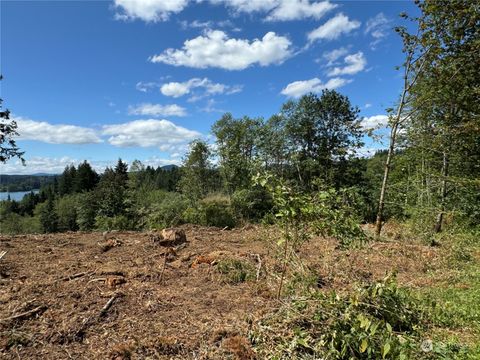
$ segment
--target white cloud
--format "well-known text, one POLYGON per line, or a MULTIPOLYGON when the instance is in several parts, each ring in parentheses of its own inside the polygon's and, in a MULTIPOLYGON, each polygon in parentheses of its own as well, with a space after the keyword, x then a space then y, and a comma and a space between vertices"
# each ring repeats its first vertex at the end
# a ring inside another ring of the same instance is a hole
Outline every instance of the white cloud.
POLYGON ((347 79, 341 78, 334 78, 330 79, 327 83, 322 83, 321 79, 315 78, 301 81, 296 81, 289 84, 281 91, 281 94, 291 97, 298 98, 305 94, 312 92, 317 93, 324 89, 333 89, 338 88, 347 84, 352 81, 347 79))
POLYGON ((231 86, 219 83, 214 83, 207 78, 199 79, 201 78, 193 78, 185 82, 172 82, 164 84, 160 87, 160 90, 163 95, 177 98, 194 92, 194 89, 203 89, 203 92, 195 92, 192 97, 191 102, 201 98, 214 95, 227 94, 227 95, 237 93, 242 90, 242 86, 238 85, 231 86))
POLYGON ((145 93, 150 91, 155 88, 159 86, 161 84, 154 82, 137 82, 136 87, 137 90, 145 93))
POLYGON ((208 0, 213 4, 223 4, 237 13, 252 13, 261 12, 268 13, 266 20, 269 21, 281 21, 296 20, 308 18, 320 19, 327 12, 337 7, 338 6, 327 1, 297 0, 208 0))
POLYGON ((137 120, 121 124, 107 125, 103 126, 103 135, 110 135, 108 142, 114 146, 125 147, 156 147, 163 151, 177 151, 183 147, 192 140, 201 136, 199 132, 179 126, 167 120, 146 119, 148 120, 137 120))
POLYGON ((130 106, 128 113, 131 115, 138 115, 159 117, 160 116, 186 116, 187 114, 186 109, 178 105, 174 104, 165 105, 146 103, 141 104, 134 107, 130 106))
POLYGON ((365 69, 367 62, 364 56, 363 52, 360 52, 346 56, 344 59, 345 66, 341 67, 335 67, 329 71, 328 76, 349 75, 353 75, 365 69))
POLYGON ((371 107, 373 105, 370 103, 366 103, 364 106, 365 109, 367 109, 371 107))
MULTIPOLYGON (((26 159, 26 166, 23 166, 20 160, 12 160, 5 164, 0 164, 0 173, 5 174, 34 174, 39 173, 60 174, 64 171, 65 167, 71 165, 78 166, 83 160, 67 157, 55 158, 34 156, 26 159)), ((172 156, 178 154, 171 154, 172 159, 167 159, 156 157, 152 157, 141 161, 146 166, 150 165, 154 167, 174 164, 179 166, 180 162, 179 158, 172 156)), ((114 167, 118 160, 117 159, 99 161, 97 160, 87 160, 94 170, 101 174, 104 171, 106 167, 114 167)))
MULTIPOLYGON (((332 65, 341 57, 347 54, 349 50, 345 47, 341 47, 341 48, 331 50, 323 53, 322 58, 327 61, 327 66, 331 66, 332 65)), ((320 59, 318 59, 317 62, 320 62, 320 59)))
POLYGON ((169 16, 173 13, 178 13, 188 6, 189 0, 114 0, 114 7, 120 11, 115 14, 115 18, 121 20, 131 20, 140 19, 146 22, 155 22, 168 20, 169 16))
POLYGON ((272 64, 279 64, 283 62, 292 55, 291 48, 292 43, 288 38, 276 35, 274 32, 269 32, 261 39, 255 39, 251 41, 244 39, 239 39, 229 38, 225 32, 218 30, 208 30, 202 35, 190 40, 185 41, 182 49, 174 49, 170 48, 166 50, 161 54, 152 56, 149 61, 156 63, 160 62, 175 66, 184 66, 196 68, 204 68, 215 67, 230 70, 242 70, 254 64, 265 66, 272 64))
POLYGON ((369 44, 374 51, 376 47, 385 37, 387 37, 390 29, 390 25, 391 21, 382 13, 378 13, 375 17, 371 18, 367 21, 365 30, 365 34, 370 34, 374 40, 369 44))
POLYGON ((264 12, 269 11, 278 6, 279 0, 209 0, 210 3, 217 5, 224 4, 232 9, 237 12, 244 12, 248 13, 259 12, 264 12))
POLYGON ((267 16, 266 21, 279 21, 296 20, 311 17, 318 20, 331 10, 338 6, 327 1, 315 2, 310 2, 310 0, 282 0, 278 2, 278 6, 267 16))
POLYGON ((325 23, 319 27, 312 31, 307 35, 310 42, 317 40, 323 39, 330 40, 336 39, 342 34, 346 34, 360 27, 360 22, 356 20, 349 20, 348 16, 340 13, 334 17, 330 19, 325 23))
POLYGON ((37 121, 22 117, 12 116, 12 119, 16 121, 18 126, 17 130, 19 134, 19 140, 34 140, 54 144, 85 144, 98 143, 102 142, 93 129, 74 125, 56 124, 52 124, 42 121, 37 121))
POLYGON ((388 123, 388 116, 386 115, 373 115, 375 116, 365 117, 363 118, 361 123, 362 127, 366 130, 377 129, 387 127, 388 123))

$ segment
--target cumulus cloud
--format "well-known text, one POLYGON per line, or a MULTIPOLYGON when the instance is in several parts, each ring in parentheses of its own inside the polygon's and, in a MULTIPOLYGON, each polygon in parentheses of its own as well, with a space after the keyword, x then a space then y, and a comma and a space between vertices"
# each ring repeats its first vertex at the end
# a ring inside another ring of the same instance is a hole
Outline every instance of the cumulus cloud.
POLYGON ((339 13, 334 17, 330 19, 325 23, 319 27, 307 34, 307 36, 310 42, 323 39, 328 40, 333 40, 338 38, 341 34, 346 34, 360 27, 361 23, 356 20, 350 20, 345 14, 339 13))
POLYGON ((74 125, 56 124, 52 124, 42 121, 36 121, 31 119, 14 116, 11 118, 16 121, 18 126, 19 140, 34 140, 54 144, 85 144, 98 143, 102 142, 93 129, 74 125))
POLYGON ((366 24, 365 33, 370 35, 373 37, 373 41, 370 43, 370 47, 374 50, 379 43, 386 37, 387 37, 390 29, 390 25, 391 21, 383 13, 379 13, 374 17, 369 19, 366 24))
POLYGON ((187 114, 186 109, 178 105, 174 104, 164 105, 148 103, 143 103, 134 107, 130 105, 128 112, 131 115, 138 115, 159 117, 160 116, 186 116, 187 114))
POLYGON ((289 39, 283 36, 278 36, 273 32, 269 32, 261 39, 250 40, 229 38, 225 32, 218 30, 208 30, 202 35, 190 40, 185 41, 182 49, 175 49, 169 48, 162 53, 151 57, 150 61, 154 63, 163 63, 175 66, 185 66, 195 68, 205 68, 214 67, 229 70, 242 70, 254 64, 265 66, 273 64, 279 64, 283 62, 292 55, 291 47, 292 43, 289 39))
POLYGON ((114 0, 114 6, 117 11, 115 18, 119 20, 134 20, 139 19, 148 22, 156 22, 168 20, 171 14, 180 12, 187 7, 189 0, 114 0))
POLYGON ((356 52, 358 53, 348 55, 344 59, 345 66, 341 67, 334 67, 328 72, 328 76, 349 75, 353 75, 365 69, 367 62, 362 51, 356 52))
POLYGON ((214 95, 227 94, 227 95, 237 93, 242 90, 242 86, 238 85, 231 86, 219 83, 215 83, 207 78, 193 78, 185 82, 171 82, 163 84, 160 88, 161 93, 166 96, 177 98, 189 94, 193 94, 191 100, 197 100, 201 98, 214 95), (195 91, 195 89, 201 89, 201 91, 195 91))
POLYGON ((387 127, 388 123, 388 116, 386 115, 373 115, 375 116, 365 117, 363 118, 361 124, 363 128, 363 129, 368 130, 377 129, 387 127))
POLYGON ((103 135, 110 135, 108 142, 114 146, 125 147, 156 147, 163 151, 177 151, 192 140, 201 136, 199 132, 179 126, 167 120, 148 119, 146 120, 137 120, 125 123, 109 125, 103 126, 103 135))
POLYGON ((316 78, 312 78, 314 79, 300 81, 296 81, 289 84, 281 91, 281 94, 291 97, 298 98, 305 94, 312 92, 317 93, 324 89, 335 89, 348 84, 352 80, 341 78, 334 78, 330 79, 327 83, 323 83, 320 79, 316 78))

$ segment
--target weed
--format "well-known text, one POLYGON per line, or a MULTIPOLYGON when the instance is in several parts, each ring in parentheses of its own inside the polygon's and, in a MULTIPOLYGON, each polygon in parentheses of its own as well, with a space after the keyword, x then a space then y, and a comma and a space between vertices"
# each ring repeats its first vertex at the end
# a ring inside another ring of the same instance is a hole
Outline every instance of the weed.
POLYGON ((255 270, 253 266, 249 263, 245 261, 241 261, 236 259, 225 259, 218 262, 216 266, 217 271, 223 275, 226 282, 232 284, 236 284, 244 282, 250 280, 255 279, 255 270))

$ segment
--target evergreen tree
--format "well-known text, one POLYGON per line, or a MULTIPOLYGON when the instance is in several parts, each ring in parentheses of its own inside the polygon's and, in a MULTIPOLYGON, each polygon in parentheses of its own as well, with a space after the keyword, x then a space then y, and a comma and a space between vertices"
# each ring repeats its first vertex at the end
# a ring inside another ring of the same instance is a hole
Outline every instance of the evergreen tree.
POLYGON ((55 205, 53 197, 49 197, 45 203, 41 204, 42 206, 39 211, 39 218, 42 228, 45 233, 52 233, 57 231, 58 227, 58 216, 56 212, 55 205))
POLYGON ((96 172, 95 172, 87 161, 85 161, 79 165, 77 170, 74 182, 74 186, 75 192, 81 192, 93 190, 96 185, 98 181, 98 176, 96 172))
MULTIPOLYGON (((8 161, 11 157, 18 157, 24 164, 25 162, 23 158, 24 152, 20 151, 16 143, 14 138, 19 135, 17 131, 17 124, 14 120, 10 120, 10 112, 8 109, 1 111, 2 107, 3 99, 0 98, 0 163, 4 163, 8 161)), ((0 75, 0 82, 4 77, 0 75)))

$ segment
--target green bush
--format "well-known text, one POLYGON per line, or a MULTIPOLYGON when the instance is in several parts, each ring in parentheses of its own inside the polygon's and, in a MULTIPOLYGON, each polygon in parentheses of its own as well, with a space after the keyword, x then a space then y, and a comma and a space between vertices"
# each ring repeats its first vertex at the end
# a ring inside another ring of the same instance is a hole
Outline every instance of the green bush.
POLYGON ((257 221, 263 219, 266 214, 272 209, 273 205, 272 199, 268 192, 262 187, 256 186, 250 189, 245 189, 239 190, 233 193, 231 201, 232 208, 235 213, 240 219, 257 221))
POLYGON ((152 204, 146 211, 147 213, 147 227, 152 228, 162 228, 179 225, 179 224, 184 223, 183 215, 189 204, 188 200, 182 195, 178 193, 170 192, 166 193, 161 202, 152 204))
POLYGON ((218 195, 213 195, 215 196, 210 196, 200 201, 200 206, 205 215, 205 223, 202 225, 210 226, 234 228, 236 224, 236 220, 231 207, 229 198, 224 196, 218 195))
MULTIPOLYGON (((293 359, 414 359, 429 358, 429 353, 421 351, 422 335, 427 326, 427 313, 423 304, 414 298, 408 291, 397 286, 395 279, 388 277, 386 279, 359 290, 349 296, 341 296, 335 293, 325 294, 318 292, 308 299, 294 300, 275 316, 261 322, 251 334, 252 339, 257 348, 258 355, 262 358, 293 359)), ((437 344, 430 351, 436 351, 437 344)))
POLYGON ((222 195, 212 195, 200 201, 194 206, 187 208, 183 214, 184 222, 206 226, 226 227, 231 228, 235 227, 236 221, 233 211, 231 207, 229 198, 222 195))
POLYGON ((2 221, 0 223, 0 233, 13 235, 18 234, 23 234, 42 233, 42 228, 38 216, 31 217, 29 216, 22 216, 18 214, 14 213, 10 213, 2 217, 2 221))
POLYGON ((104 216, 98 215, 95 219, 95 228, 102 231, 119 230, 130 230, 134 228, 133 220, 123 215, 119 215, 111 217, 104 216))
POLYGON ((216 266, 216 270, 223 275, 226 282, 232 284, 236 284, 244 282, 250 280, 254 279, 256 273, 254 267, 249 263, 245 261, 241 261, 236 259, 225 259, 218 262, 216 266))

